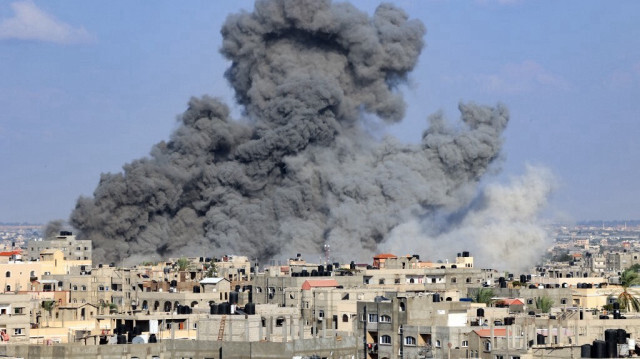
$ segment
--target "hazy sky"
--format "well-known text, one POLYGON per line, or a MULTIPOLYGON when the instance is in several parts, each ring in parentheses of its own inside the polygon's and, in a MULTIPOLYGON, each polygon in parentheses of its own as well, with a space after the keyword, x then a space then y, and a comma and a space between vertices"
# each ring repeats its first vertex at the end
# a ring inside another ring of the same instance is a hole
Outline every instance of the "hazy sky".
MULTIPOLYGON (((59 218, 66 219, 79 195, 91 195, 102 172, 117 172, 125 162, 147 155, 153 144, 168 138, 190 96, 210 95, 222 98, 231 106, 233 95, 222 74, 229 64, 217 53, 221 43, 220 28, 228 13, 252 9, 253 1, 124 1, 94 2, 69 0, 0 2, 0 222, 43 222, 59 218)), ((496 182, 523 173, 526 164, 543 165, 554 171, 559 183, 547 213, 566 219, 640 219, 640 26, 638 1, 441 1, 395 1, 413 17, 422 20, 427 27, 426 46, 407 86, 402 87, 408 106, 407 117, 400 125, 378 130, 380 135, 388 133, 408 142, 417 142, 426 126, 426 116, 441 109, 453 120, 458 116, 457 105, 460 100, 486 104, 505 103, 511 111, 511 121, 505 135, 501 171, 487 177, 484 182, 496 182)), ((370 15, 379 2, 355 1, 356 6, 370 15)), ((235 105, 236 118, 241 110, 235 105)))

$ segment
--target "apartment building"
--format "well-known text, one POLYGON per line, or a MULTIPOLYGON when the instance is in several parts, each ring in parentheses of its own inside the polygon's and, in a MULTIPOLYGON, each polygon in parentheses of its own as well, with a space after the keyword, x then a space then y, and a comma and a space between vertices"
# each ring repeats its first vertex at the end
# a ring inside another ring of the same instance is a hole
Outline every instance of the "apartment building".
POLYGON ((57 249, 61 251, 65 260, 79 260, 92 261, 92 245, 91 240, 77 240, 75 236, 71 232, 65 231, 61 231, 59 235, 53 238, 39 241, 28 241, 27 248, 28 253, 26 259, 30 261, 36 261, 40 260, 40 253, 45 250, 53 250, 57 249))

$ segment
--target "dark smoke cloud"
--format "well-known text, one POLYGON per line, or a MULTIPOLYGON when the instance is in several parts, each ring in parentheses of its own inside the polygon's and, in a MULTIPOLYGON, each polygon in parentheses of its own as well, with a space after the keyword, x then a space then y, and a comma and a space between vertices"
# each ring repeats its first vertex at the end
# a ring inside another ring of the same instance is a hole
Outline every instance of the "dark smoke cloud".
POLYGON ((49 221, 45 227, 44 226, 43 236, 46 240, 53 239, 60 234, 60 231, 64 230, 64 226, 65 222, 62 220, 52 220, 54 221, 49 221))
POLYGON ((372 114, 390 124, 402 120, 405 104, 396 88, 415 65, 423 46, 424 26, 390 4, 381 5, 371 18, 348 4, 319 1, 257 1, 254 12, 229 16, 222 30, 224 40, 221 52, 233 63, 225 75, 236 91, 237 101, 244 106, 249 121, 237 122, 229 118, 229 108, 218 100, 207 96, 191 99, 187 110, 180 118, 181 124, 168 141, 155 145, 149 158, 140 159, 124 166, 124 173, 104 174, 92 198, 80 197, 70 221, 80 231, 80 237, 93 239, 96 259, 110 261, 133 256, 236 253, 264 259, 294 252, 319 253, 324 244, 330 244, 335 254, 368 256, 386 238, 389 232, 414 214, 459 207, 469 200, 468 193, 500 151, 502 132, 509 116, 503 106, 493 108, 468 104, 460 104, 462 129, 450 130, 440 114, 432 117, 420 145, 405 145, 390 137, 376 142, 363 128, 363 114, 372 114))

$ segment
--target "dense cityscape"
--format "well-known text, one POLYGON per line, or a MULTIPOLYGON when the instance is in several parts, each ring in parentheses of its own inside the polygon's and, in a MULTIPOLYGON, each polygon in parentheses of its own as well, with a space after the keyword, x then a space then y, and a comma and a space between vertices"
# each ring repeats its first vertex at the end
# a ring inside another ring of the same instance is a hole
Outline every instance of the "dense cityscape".
POLYGON ((221 353, 228 358, 259 357, 388 358, 398 355, 405 358, 541 358, 635 356, 640 323, 635 289, 640 265, 640 227, 637 221, 551 226, 555 241, 536 267, 522 274, 475 267, 473 254, 463 250, 447 259, 429 258, 429 252, 405 256, 380 252, 367 263, 325 261, 312 264, 296 253, 285 264, 254 263, 240 253, 214 257, 164 258, 125 267, 93 258, 91 241, 76 239, 71 231, 62 231, 52 238, 43 238, 42 226, 1 224, 0 284, 3 289, 0 302, 1 354, 16 357, 40 356, 109 357, 218 357, 221 353))
POLYGON ((640 214, 637 159, 640 80, 640 2, 539 2, 508 0, 395 2, 311 0, 258 0, 254 2, 107 2, 16 0, 0 4, 0 78, 0 150, 4 158, 0 181, 0 325, 0 358, 161 359, 427 359, 554 359, 640 357, 640 214), (579 222, 579 218, 621 218, 579 222))

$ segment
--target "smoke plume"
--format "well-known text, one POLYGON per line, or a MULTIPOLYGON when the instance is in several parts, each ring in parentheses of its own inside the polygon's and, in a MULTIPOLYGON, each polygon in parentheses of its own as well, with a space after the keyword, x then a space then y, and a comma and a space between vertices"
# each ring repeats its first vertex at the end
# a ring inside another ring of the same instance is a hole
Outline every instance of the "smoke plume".
POLYGON ((235 90, 237 100, 245 110, 246 119, 241 122, 229 118, 229 107, 212 97, 192 98, 185 113, 180 118, 181 124, 168 141, 153 146, 150 156, 125 164, 123 173, 103 174, 92 198, 80 197, 70 219, 82 239, 93 239, 96 259, 111 261, 134 255, 193 255, 235 253, 263 259, 300 252, 320 253, 324 244, 330 244, 334 254, 365 259, 387 238, 389 233, 417 213, 423 215, 443 209, 454 210, 468 204, 470 193, 491 162, 499 155, 508 114, 504 106, 489 107, 472 104, 460 104, 460 122, 453 131, 439 114, 432 116, 420 144, 403 144, 390 137, 377 141, 363 129, 368 113, 388 124, 401 121, 406 107, 397 88, 415 66, 424 43, 425 28, 421 22, 409 19, 406 13, 390 4, 380 5, 371 18, 348 4, 325 1, 258 1, 253 12, 229 16, 221 31, 223 38, 222 54, 232 62, 225 76, 235 90))
POLYGON ((477 259, 476 264, 486 268, 528 272, 551 245, 551 238, 541 225, 542 221, 540 216, 555 185, 555 180, 550 171, 542 167, 528 166, 524 175, 512 179, 508 185, 494 184, 488 185, 463 213, 454 213, 444 219, 437 216, 417 217, 395 228, 384 245, 385 249, 402 254, 409 248, 436 258, 450 258, 452 254, 467 248, 477 259))

